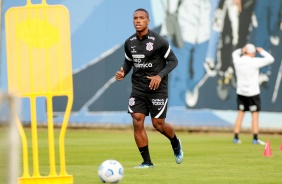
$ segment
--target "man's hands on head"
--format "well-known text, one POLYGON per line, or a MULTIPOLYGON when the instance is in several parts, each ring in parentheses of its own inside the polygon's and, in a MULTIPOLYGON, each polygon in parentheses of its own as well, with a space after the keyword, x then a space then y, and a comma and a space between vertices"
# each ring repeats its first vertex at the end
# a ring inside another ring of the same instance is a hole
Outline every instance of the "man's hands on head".
POLYGON ((122 66, 121 68, 118 72, 117 70, 115 77, 117 81, 118 79, 118 81, 123 79, 124 77, 124 71, 122 66))
POLYGON ((257 47, 256 49, 260 54, 264 49, 260 47, 257 47))
POLYGON ((150 85, 149 83, 149 87, 152 91, 153 90, 159 89, 158 88, 162 79, 161 78, 159 75, 154 75, 156 76, 147 76, 148 79, 151 80, 150 85))
POLYGON ((245 45, 242 49, 242 54, 246 54, 247 53, 247 49, 245 45))

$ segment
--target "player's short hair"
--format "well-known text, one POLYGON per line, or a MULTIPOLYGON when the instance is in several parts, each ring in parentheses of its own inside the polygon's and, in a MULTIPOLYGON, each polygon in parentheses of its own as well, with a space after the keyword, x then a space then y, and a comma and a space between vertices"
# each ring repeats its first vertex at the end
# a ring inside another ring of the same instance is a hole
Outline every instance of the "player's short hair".
POLYGON ((148 20, 149 18, 149 14, 146 9, 142 8, 139 8, 135 10, 134 13, 137 11, 142 11, 146 13, 147 15, 148 20))
POLYGON ((249 44, 246 45, 246 51, 248 54, 253 53, 257 52, 256 51, 256 49, 254 45, 249 43, 249 44))

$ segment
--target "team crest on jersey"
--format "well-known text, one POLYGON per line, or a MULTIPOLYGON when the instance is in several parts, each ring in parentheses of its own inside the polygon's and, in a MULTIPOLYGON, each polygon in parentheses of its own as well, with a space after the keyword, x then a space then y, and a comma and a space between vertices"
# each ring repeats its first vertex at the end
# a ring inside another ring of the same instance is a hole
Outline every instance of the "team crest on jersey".
POLYGON ((131 106, 135 105, 135 98, 130 98, 129 101, 129 106, 131 106))
POLYGON ((152 42, 148 42, 146 45, 146 50, 150 51, 153 50, 153 43, 152 42))

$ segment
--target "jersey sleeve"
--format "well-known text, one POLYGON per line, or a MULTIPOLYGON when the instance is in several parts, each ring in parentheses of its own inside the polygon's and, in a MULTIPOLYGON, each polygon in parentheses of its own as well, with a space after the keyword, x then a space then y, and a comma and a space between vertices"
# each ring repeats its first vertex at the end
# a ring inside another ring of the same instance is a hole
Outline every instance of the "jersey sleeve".
POLYGON ((240 48, 238 49, 235 50, 235 52, 234 50, 232 54, 233 62, 236 62, 240 57, 242 53, 242 49, 240 48))
POLYGON ((253 59, 252 64, 258 68, 261 68, 274 62, 274 58, 271 54, 264 50, 261 53, 260 51, 260 55, 263 57, 258 57, 254 58, 254 61, 253 59))
POLYGON ((130 55, 130 51, 129 51, 127 46, 128 44, 126 40, 124 44, 125 57, 123 65, 124 75, 124 77, 129 73, 133 65, 133 60, 131 56, 130 55))
POLYGON ((168 42, 165 38, 161 37, 160 42, 160 48, 161 52, 167 63, 164 69, 159 72, 158 75, 162 78, 172 71, 177 65, 178 64, 178 60, 170 46, 168 42))

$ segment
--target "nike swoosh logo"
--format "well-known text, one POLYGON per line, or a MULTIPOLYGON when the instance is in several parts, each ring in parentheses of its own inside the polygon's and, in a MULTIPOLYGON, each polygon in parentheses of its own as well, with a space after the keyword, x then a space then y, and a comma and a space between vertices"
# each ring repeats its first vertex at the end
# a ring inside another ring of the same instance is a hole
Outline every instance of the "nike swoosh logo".
POLYGON ((137 46, 131 46, 131 48, 135 48, 137 46))

